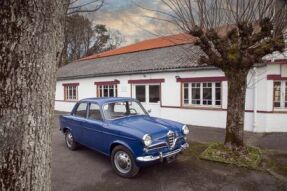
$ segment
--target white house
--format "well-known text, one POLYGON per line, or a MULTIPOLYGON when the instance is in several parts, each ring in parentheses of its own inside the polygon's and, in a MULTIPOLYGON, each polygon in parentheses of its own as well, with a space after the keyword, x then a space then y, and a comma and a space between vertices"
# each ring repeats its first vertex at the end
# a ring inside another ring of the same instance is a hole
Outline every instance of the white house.
MULTIPOLYGON (((78 100, 89 97, 115 96, 124 97, 134 97, 141 101, 143 105, 147 110, 151 110, 151 115, 174 120, 193 125, 225 128, 226 121, 227 99, 227 81, 222 71, 216 68, 208 66, 198 66, 197 61, 201 51, 191 43, 195 40, 185 35, 181 34, 162 38, 148 40, 135 44, 95 55, 90 56, 67 65, 58 70, 55 100, 55 109, 61 111, 70 111, 76 102, 78 100)), ((287 132, 287 58, 281 55, 273 57, 264 63, 258 64, 250 71, 248 78, 248 87, 246 95, 245 126, 245 130, 257 132, 287 132)))

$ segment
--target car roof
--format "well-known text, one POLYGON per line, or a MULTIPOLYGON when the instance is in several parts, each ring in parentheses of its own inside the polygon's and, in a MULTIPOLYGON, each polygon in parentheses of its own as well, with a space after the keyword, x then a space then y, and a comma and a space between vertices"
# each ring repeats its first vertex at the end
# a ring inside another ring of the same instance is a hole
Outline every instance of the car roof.
POLYGON ((125 101, 137 101, 136 99, 128 97, 103 97, 99 98, 86 98, 79 101, 82 102, 87 102, 96 103, 100 105, 102 105, 106 103, 114 102, 125 101))

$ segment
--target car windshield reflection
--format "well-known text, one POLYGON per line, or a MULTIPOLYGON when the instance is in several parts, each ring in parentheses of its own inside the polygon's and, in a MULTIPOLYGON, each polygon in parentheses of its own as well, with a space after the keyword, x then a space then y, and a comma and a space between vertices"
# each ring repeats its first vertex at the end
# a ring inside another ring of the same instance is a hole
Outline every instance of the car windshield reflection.
POLYGON ((124 101, 126 102, 120 101, 122 102, 114 102, 106 104, 103 107, 103 111, 106 119, 111 120, 125 117, 129 116, 146 115, 147 115, 147 113, 140 103, 139 103, 135 101, 124 101))

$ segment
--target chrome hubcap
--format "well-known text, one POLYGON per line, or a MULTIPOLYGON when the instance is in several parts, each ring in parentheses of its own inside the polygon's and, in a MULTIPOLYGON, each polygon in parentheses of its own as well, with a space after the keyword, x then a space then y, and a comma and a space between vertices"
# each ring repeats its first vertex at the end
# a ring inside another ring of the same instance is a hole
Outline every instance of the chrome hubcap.
POLYGON ((128 173, 131 169, 131 160, 129 156, 126 152, 122 151, 118 151, 115 155, 114 159, 114 163, 118 171, 119 171, 124 174, 128 173))
POLYGON ((73 137, 71 133, 69 131, 67 134, 66 144, 67 142, 68 147, 72 147, 73 141, 73 137))

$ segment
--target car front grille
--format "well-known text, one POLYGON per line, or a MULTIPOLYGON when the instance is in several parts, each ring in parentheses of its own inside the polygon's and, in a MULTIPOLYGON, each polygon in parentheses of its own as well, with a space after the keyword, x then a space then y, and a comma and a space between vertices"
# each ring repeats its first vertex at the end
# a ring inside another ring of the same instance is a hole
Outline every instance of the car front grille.
POLYGON ((169 146, 169 147, 173 147, 176 136, 174 132, 170 131, 167 133, 167 142, 169 146))

